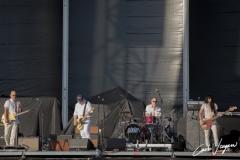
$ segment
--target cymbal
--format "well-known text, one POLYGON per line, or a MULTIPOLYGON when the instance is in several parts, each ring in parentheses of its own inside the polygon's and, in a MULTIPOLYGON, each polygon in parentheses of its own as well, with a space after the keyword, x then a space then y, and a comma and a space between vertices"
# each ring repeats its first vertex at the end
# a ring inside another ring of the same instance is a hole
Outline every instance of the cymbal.
POLYGON ((125 113, 130 113, 130 111, 121 111, 120 113, 124 114, 125 113))
POLYGON ((125 117, 130 119, 141 120, 141 118, 128 116, 125 116, 125 117))

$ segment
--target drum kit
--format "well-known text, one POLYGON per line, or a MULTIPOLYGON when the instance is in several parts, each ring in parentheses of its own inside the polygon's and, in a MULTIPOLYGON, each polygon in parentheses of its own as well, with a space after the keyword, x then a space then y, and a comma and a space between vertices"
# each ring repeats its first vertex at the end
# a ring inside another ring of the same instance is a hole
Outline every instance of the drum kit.
POLYGON ((129 111, 121 111, 120 114, 118 136, 118 138, 124 138, 126 139, 128 143, 134 143, 132 144, 141 143, 146 143, 146 142, 151 144, 162 143, 174 143, 174 138, 173 140, 174 135, 171 131, 171 128, 174 128, 174 125, 173 118, 167 117, 166 118, 164 114, 159 118, 152 116, 145 116, 145 110, 143 113, 143 121, 141 118, 130 116, 129 117, 130 113, 129 111), (139 123, 142 121, 144 123, 139 123))

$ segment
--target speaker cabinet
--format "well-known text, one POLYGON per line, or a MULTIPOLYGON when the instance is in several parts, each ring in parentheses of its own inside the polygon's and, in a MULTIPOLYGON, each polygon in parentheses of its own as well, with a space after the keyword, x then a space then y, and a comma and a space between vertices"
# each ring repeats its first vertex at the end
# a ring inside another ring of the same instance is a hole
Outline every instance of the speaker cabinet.
POLYGON ((39 151, 40 145, 39 137, 18 137, 18 145, 22 146, 22 147, 26 148, 27 151, 39 151))
POLYGON ((204 148, 205 146, 205 138, 204 131, 201 127, 199 123, 198 112, 198 111, 193 110, 195 111, 187 111, 186 122, 186 149, 189 151, 195 151, 200 145, 204 144, 204 148))
POLYGON ((105 139, 105 142, 106 150, 115 150, 113 149, 125 150, 126 146, 126 139, 112 138, 108 138, 110 139, 105 139))
POLYGON ((95 148, 92 142, 88 138, 84 138, 82 139, 70 139, 69 144, 69 150, 72 151, 76 151, 80 150, 82 151, 86 150, 84 151, 89 150, 94 150, 95 148))

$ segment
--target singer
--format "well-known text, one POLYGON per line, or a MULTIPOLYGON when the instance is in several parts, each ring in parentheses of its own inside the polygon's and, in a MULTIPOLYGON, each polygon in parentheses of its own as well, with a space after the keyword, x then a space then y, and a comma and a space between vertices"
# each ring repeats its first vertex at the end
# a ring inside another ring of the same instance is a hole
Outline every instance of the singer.
POLYGON ((157 107, 157 100, 155 97, 151 99, 151 104, 150 104, 146 106, 145 115, 146 117, 153 116, 157 118, 158 119, 160 119, 161 115, 161 109, 158 105, 157 107))
POLYGON ((16 114, 23 111, 20 102, 16 100, 16 95, 17 97, 16 91, 11 91, 10 94, 10 99, 5 102, 4 107, 4 127, 4 132, 5 142, 7 146, 12 146, 17 145, 15 142, 15 140, 17 132, 19 121, 18 117, 10 116, 15 112, 16 114), (15 117, 12 119, 10 119, 10 117, 15 117))
POLYGON ((75 103, 75 108, 73 116, 74 120, 74 126, 77 126, 77 128, 81 128, 80 130, 80 134, 82 138, 86 138, 91 139, 89 131, 90 131, 91 119, 91 117, 93 113, 93 109, 91 105, 91 103, 84 99, 82 95, 77 95, 76 99, 77 101, 76 105, 75 103))

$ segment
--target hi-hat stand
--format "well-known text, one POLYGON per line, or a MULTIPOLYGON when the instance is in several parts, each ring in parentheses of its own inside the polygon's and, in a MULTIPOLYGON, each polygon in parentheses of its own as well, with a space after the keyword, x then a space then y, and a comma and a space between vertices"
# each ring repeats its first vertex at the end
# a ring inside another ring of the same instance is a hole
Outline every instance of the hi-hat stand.
POLYGON ((118 138, 126 138, 125 134, 125 130, 123 129, 125 129, 125 125, 127 122, 126 123, 126 118, 127 114, 131 113, 128 111, 123 111, 118 114, 120 114, 119 118, 120 116, 118 124, 118 138))

